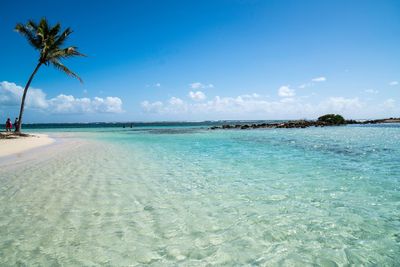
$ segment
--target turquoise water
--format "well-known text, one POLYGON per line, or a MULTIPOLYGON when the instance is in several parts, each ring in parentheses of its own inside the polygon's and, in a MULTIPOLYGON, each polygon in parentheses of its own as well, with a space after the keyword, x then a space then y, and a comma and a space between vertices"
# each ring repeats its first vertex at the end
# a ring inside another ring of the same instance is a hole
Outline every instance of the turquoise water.
MULTIPOLYGON (((67 134, 69 140, 84 140, 71 146, 68 150, 21 165, 19 169, 0 171, 0 265, 62 265, 87 266, 100 265, 123 266, 131 265, 176 266, 239 266, 248 265, 273 266, 400 266, 400 127, 396 125, 377 125, 368 127, 354 126, 324 128, 211 131, 201 128, 179 127, 80 129, 67 134)), ((57 129, 50 134, 58 136, 68 130, 57 129)))

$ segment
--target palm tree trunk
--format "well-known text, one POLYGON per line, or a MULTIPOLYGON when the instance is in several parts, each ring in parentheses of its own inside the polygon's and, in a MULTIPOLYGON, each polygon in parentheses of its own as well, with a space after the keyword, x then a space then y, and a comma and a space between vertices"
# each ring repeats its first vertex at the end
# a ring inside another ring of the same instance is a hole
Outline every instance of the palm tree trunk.
POLYGON ((22 118, 24 110, 25 100, 28 89, 35 75, 39 69, 42 64, 40 61, 31 75, 24 89, 23 95, 22 98, 20 110, 18 122, 17 131, 19 133, 21 132, 22 118))

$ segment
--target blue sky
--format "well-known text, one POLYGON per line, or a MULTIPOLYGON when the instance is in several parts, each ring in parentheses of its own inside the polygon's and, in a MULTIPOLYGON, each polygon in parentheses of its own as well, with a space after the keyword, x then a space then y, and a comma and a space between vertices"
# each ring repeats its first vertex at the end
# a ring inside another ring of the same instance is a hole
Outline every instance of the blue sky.
POLYGON ((43 15, 52 23, 59 22, 74 29, 69 44, 78 46, 88 57, 69 60, 64 62, 84 79, 84 85, 47 66, 40 70, 32 84, 26 114, 26 122, 145 121, 172 120, 263 119, 279 119, 314 118, 329 112, 341 113, 350 118, 366 118, 400 116, 400 1, 312 1, 259 1, 255 0, 207 1, 26 1, 17 2, 5 0, 0 2, 0 43, 2 63, 0 67, 0 120, 7 116, 16 117, 20 92, 37 61, 37 53, 13 29, 17 22, 25 22, 29 19, 39 20, 43 15))

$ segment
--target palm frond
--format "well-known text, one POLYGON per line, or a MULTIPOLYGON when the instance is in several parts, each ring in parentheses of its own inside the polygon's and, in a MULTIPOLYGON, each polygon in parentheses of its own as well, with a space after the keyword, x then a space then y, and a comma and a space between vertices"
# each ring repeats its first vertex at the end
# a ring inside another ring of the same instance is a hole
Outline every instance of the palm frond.
POLYGON ((77 56, 86 57, 88 56, 84 54, 79 52, 77 49, 79 49, 75 46, 72 46, 67 48, 66 47, 67 53, 70 56, 77 56))
POLYGON ((46 18, 42 18, 39 23, 38 29, 37 31, 37 35, 41 37, 42 41, 42 42, 46 42, 46 41, 48 38, 49 28, 48 23, 46 18))
POLYGON ((57 36, 61 28, 61 27, 60 23, 57 23, 56 25, 52 27, 49 31, 49 36, 57 36))
POLYGON ((54 43, 54 46, 58 46, 57 47, 62 45, 68 37, 73 31, 69 28, 66 28, 56 39, 54 43))
POLYGON ((39 24, 39 28, 41 28, 46 35, 47 35, 49 31, 49 27, 47 19, 44 17, 40 20, 39 24))
POLYGON ((15 32, 16 31, 25 37, 28 41, 35 49, 40 50, 41 48, 41 43, 39 39, 37 37, 34 31, 30 30, 27 26, 20 23, 18 23, 15 28, 15 32))
POLYGON ((35 31, 37 31, 38 27, 37 23, 32 20, 29 20, 26 25, 28 27, 35 31))
POLYGON ((49 59, 57 59, 57 60, 61 58, 63 59, 72 57, 79 56, 85 57, 87 56, 81 53, 77 50, 77 47, 72 46, 64 49, 55 50, 51 51, 48 56, 49 59))
POLYGON ((75 73, 71 70, 69 69, 59 61, 57 60, 50 60, 50 63, 56 68, 62 71, 68 75, 77 78, 82 84, 83 82, 83 80, 75 73))
POLYGON ((72 32, 71 28, 67 28, 61 32, 61 26, 59 22, 53 26, 49 25, 46 18, 42 18, 39 23, 29 20, 25 25, 20 23, 16 25, 15 30, 25 37, 34 48, 40 51, 40 55, 39 62, 47 66, 51 64, 56 68, 64 72, 68 75, 76 78, 82 82, 82 79, 75 73, 62 64, 60 60, 77 56, 86 56, 79 52, 76 46, 62 47, 68 37, 72 32))

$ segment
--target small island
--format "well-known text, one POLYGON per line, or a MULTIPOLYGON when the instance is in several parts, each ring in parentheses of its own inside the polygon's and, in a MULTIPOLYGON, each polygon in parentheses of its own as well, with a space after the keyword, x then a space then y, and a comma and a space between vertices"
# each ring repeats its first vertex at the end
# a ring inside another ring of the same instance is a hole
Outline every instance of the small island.
POLYGON ((318 127, 335 126, 339 126, 351 124, 367 124, 390 123, 400 123, 400 118, 391 118, 372 120, 363 120, 365 121, 357 120, 347 120, 342 116, 338 114, 326 114, 321 116, 316 120, 294 120, 285 122, 273 123, 246 124, 234 124, 236 125, 225 124, 221 126, 214 126, 210 127, 211 130, 224 129, 248 129, 271 128, 299 128, 318 127))

